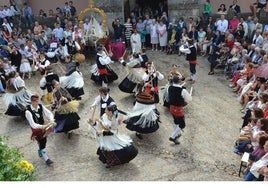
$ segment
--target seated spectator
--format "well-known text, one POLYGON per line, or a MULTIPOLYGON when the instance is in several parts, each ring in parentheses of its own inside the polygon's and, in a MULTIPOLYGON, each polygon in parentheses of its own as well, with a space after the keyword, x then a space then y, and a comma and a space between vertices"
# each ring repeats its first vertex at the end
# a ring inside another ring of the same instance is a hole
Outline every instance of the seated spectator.
POLYGON ((240 6, 236 3, 238 3, 238 0, 233 0, 233 4, 229 6, 229 8, 227 12, 227 18, 229 19, 233 18, 234 15, 238 16, 237 15, 241 12, 240 6))
POLYGON ((43 9, 40 9, 39 12, 39 17, 44 18, 48 17, 47 16, 47 15, 43 9))
POLYGON ((56 57, 59 62, 64 62, 66 57, 69 56, 67 48, 65 44, 63 43, 58 43, 58 47, 55 51, 55 53, 56 57))
POLYGON ((238 24, 237 30, 234 32, 234 36, 236 41, 242 43, 242 39, 244 38, 245 32, 243 28, 243 25, 242 24, 238 24))
POLYGON ((208 26, 206 33, 203 43, 200 44, 200 46, 201 52, 200 52, 202 56, 206 56, 208 51, 209 51, 208 47, 211 45, 215 37, 215 36, 211 28, 209 27, 208 26))
POLYGON ((266 5, 267 1, 265 0, 256 0, 256 2, 251 4, 250 5, 250 9, 254 17, 257 17, 257 12, 258 12, 265 7, 266 7, 266 5))
POLYGON ((240 21, 235 14, 230 21, 229 19, 229 28, 232 34, 234 34, 235 33, 240 22, 240 21))
POLYGON ((175 26, 172 30, 172 32, 168 39, 167 52, 167 54, 171 54, 178 49, 175 48, 177 48, 177 44, 179 40, 179 37, 177 33, 175 26))
POLYGON ((266 174, 260 174, 263 173, 262 167, 263 168, 267 168, 268 162, 268 140, 265 141, 264 147, 265 155, 262 156, 258 161, 254 162, 253 163, 249 170, 247 174, 246 173, 245 181, 263 181, 264 176, 262 176, 266 174))
POLYGON ((217 11, 218 14, 227 14, 226 4, 225 6, 225 4, 221 4, 217 11))

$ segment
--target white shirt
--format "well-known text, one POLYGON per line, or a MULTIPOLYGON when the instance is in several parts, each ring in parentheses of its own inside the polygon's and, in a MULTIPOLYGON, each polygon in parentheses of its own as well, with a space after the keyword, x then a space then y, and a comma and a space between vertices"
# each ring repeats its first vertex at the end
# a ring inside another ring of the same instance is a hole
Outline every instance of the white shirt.
MULTIPOLYGON (((30 125, 33 129, 41 129, 42 127, 42 125, 34 122, 32 114, 29 110, 26 110, 25 115, 25 116, 28 121, 30 125)), ((46 118, 51 122, 55 121, 54 120, 54 117, 52 113, 53 112, 51 112, 43 105, 42 104, 43 114, 45 117, 46 118)), ((37 108, 35 108, 31 105, 30 107, 32 110, 37 112, 40 107, 39 108, 39 104, 37 108)))
POLYGON ((226 19, 222 20, 221 19, 216 22, 217 30, 221 32, 221 33, 225 33, 227 31, 228 27, 228 21, 226 19))

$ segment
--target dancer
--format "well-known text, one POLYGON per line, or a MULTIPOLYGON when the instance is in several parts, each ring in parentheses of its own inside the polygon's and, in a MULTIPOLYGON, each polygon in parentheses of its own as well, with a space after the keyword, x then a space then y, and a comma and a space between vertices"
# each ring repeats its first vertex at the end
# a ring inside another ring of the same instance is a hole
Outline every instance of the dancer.
POLYGON ((41 94, 42 95, 41 99, 44 104, 47 105, 51 104, 53 101, 53 90, 52 81, 54 80, 59 81, 59 75, 53 72, 53 67, 51 65, 46 67, 46 71, 45 75, 41 78, 40 82, 41 94))
POLYGON ((184 113, 183 107, 187 105, 192 99, 191 95, 188 92, 185 88, 180 85, 180 83, 181 79, 177 76, 173 76, 172 82, 174 83, 168 88, 169 104, 169 109, 173 117, 174 125, 174 129, 172 135, 169 139, 171 141, 175 143, 175 144, 179 144, 181 143, 177 140, 181 135, 181 131, 186 127, 184 113))
POLYGON ((7 82, 6 94, 4 96, 4 102, 7 108, 7 110, 5 113, 6 115, 13 116, 18 116, 25 117, 25 114, 26 106, 31 104, 30 95, 31 97, 31 91, 30 91, 26 88, 24 80, 20 77, 18 72, 13 71, 13 72, 10 73, 10 77, 8 81, 7 82))
POLYGON ((106 53, 103 49, 105 47, 100 46, 98 47, 97 48, 97 53, 96 60, 98 71, 100 78, 101 84, 102 82, 102 87, 107 87, 109 81, 107 75, 108 77, 108 70, 107 65, 112 64, 110 63, 114 63, 113 62, 109 56, 106 53))
POLYGON ((130 137, 126 135, 122 135, 118 133, 117 127, 121 124, 122 120, 117 118, 117 109, 116 105, 110 105, 106 107, 105 112, 101 117, 95 120, 93 118, 89 118, 89 122, 93 129, 94 130, 97 143, 97 155, 99 156, 99 160, 106 164, 106 168, 110 168, 112 166, 118 165, 130 162, 132 160, 137 156, 138 152, 137 148, 133 145, 133 141, 130 137))
POLYGON ((145 83, 144 84, 144 88, 147 93, 151 93, 154 96, 155 104, 158 104, 159 102, 159 95, 158 80, 162 80, 164 79, 164 75, 157 70, 156 69, 153 63, 154 62, 148 62, 147 65, 147 71, 146 69, 144 76, 143 74, 143 79, 145 83))
POLYGON ((79 69, 79 63, 76 62, 71 59, 71 56, 66 56, 65 59, 66 64, 67 62, 67 67, 65 76, 60 77, 60 82, 61 86, 67 90, 73 98, 77 100, 81 100, 81 96, 84 95, 84 91, 83 87, 84 85, 83 75, 81 71, 79 69))
POLYGON ((44 158, 45 161, 48 166, 52 164, 53 162, 54 161, 50 160, 47 154, 46 149, 47 137, 52 128, 55 124, 53 115, 44 105, 40 104, 39 103, 39 96, 40 95, 37 94, 30 96, 31 104, 27 106, 27 109, 25 113, 26 118, 31 126, 32 134, 31 138, 36 140, 38 144, 39 148, 38 152, 39 156, 44 158), (44 115, 47 120, 48 118, 48 123, 45 122, 44 115))
POLYGON ((109 96, 110 89, 106 87, 100 87, 99 90, 99 94, 95 99, 92 105, 90 105, 90 108, 95 108, 95 107, 100 105, 100 118, 105 112, 106 107, 111 105, 115 105, 115 102, 113 98, 109 96))
POLYGON ((80 118, 78 114, 77 115, 78 110, 79 102, 75 100, 72 100, 72 96, 70 95, 66 89, 62 88, 59 82, 53 79, 52 84, 54 88, 53 93, 54 102, 53 100, 52 110, 53 109, 55 109, 55 120, 57 124, 55 128, 55 132, 57 133, 64 132, 68 135, 68 139, 70 139, 72 135, 72 130, 80 128, 79 127, 79 122, 80 118))
POLYGON ((143 138, 142 134, 146 134, 155 132, 159 129, 160 115, 160 114, 157 109, 156 110, 154 96, 146 92, 140 92, 136 97, 135 105, 134 106, 132 111, 128 113, 127 112, 127 116, 123 122, 126 124, 126 128, 130 130, 131 131, 136 131, 136 135, 139 139, 143 139, 143 138))
MULTIPOLYGON (((167 107, 168 109, 169 107, 169 101, 168 90, 169 86, 173 84, 173 78, 174 76, 178 76, 181 81, 184 81, 186 76, 179 71, 178 69, 178 65, 174 64, 173 64, 171 69, 168 75, 168 79, 167 77, 168 82, 165 87, 163 96, 163 106, 167 107)), ((181 85, 186 83, 185 82, 181 84, 181 85)))
POLYGON ((183 45, 180 47, 180 51, 183 53, 186 53, 186 60, 188 60, 189 61, 191 77, 189 80, 190 81, 192 81, 192 83, 195 83, 196 79, 196 64, 198 63, 197 60, 197 50, 194 44, 194 41, 192 39, 188 39, 190 40, 187 40, 188 45, 183 45))

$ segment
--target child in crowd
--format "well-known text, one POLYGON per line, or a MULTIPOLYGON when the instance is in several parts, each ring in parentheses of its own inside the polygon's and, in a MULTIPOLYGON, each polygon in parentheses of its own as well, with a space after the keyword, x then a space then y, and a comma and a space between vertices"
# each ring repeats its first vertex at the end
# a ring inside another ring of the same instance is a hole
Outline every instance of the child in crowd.
POLYGON ((28 75, 28 79, 32 78, 31 77, 31 74, 32 70, 29 60, 24 56, 26 55, 22 55, 20 70, 19 70, 21 74, 22 72, 22 79, 24 79, 26 74, 28 75))

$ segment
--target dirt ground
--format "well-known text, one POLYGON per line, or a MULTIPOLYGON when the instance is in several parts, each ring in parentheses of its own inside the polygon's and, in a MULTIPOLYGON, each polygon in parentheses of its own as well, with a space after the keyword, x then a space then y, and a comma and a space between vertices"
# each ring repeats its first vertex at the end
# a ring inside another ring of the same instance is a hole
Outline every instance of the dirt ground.
MULTIPOLYGON (((95 63, 93 55, 89 55, 92 57, 82 64, 80 68, 83 74, 85 82, 85 93, 80 103, 79 114, 81 118, 80 123, 80 128, 74 131, 73 136, 70 141, 64 133, 50 135, 48 139, 47 150, 50 157, 54 162, 53 167, 48 167, 37 155, 37 143, 30 140, 31 131, 27 121, 20 118, 4 116, 5 107, 1 98, 1 121, 0 134, 10 136, 8 142, 11 146, 18 147, 20 151, 24 153, 25 159, 33 163, 38 173, 38 181, 243 181, 242 177, 237 177, 240 163, 240 157, 233 153, 234 142, 238 135, 242 122, 239 102, 234 94, 228 86, 229 82, 223 74, 222 69, 217 69, 214 75, 208 75, 209 65, 205 57, 198 57, 197 74, 197 80, 195 84, 185 83, 188 91, 193 87, 193 100, 186 108, 186 127, 180 140, 181 145, 175 145, 168 140, 172 132, 173 125, 172 117, 161 101, 158 107, 162 122, 158 131, 144 136, 144 140, 139 140, 134 133, 126 129, 124 123, 119 129, 120 133, 124 133, 131 136, 139 151, 137 157, 129 163, 107 169, 98 159, 96 152, 96 143, 91 134, 86 120, 93 112, 89 110, 89 106, 97 95, 99 86, 90 79, 90 67, 95 63)), ((181 72, 189 75, 189 66, 184 56, 168 55, 162 52, 153 52, 148 50, 147 54, 150 60, 154 62, 156 69, 166 76, 174 63, 179 64, 181 72)), ((117 86, 126 76, 126 68, 116 61, 111 66, 120 78, 109 85, 111 89, 110 95, 114 98, 119 108, 124 111, 131 110, 134 96, 120 91, 117 86)), ((40 75, 38 74, 29 79, 25 80, 27 88, 33 92, 39 92, 39 85, 40 75)), ((54 64, 55 70, 62 75, 62 65, 54 64)), ((164 87, 168 81, 165 79, 159 82, 159 87, 164 87)), ((163 90, 160 91, 160 99, 163 94, 163 90)))

